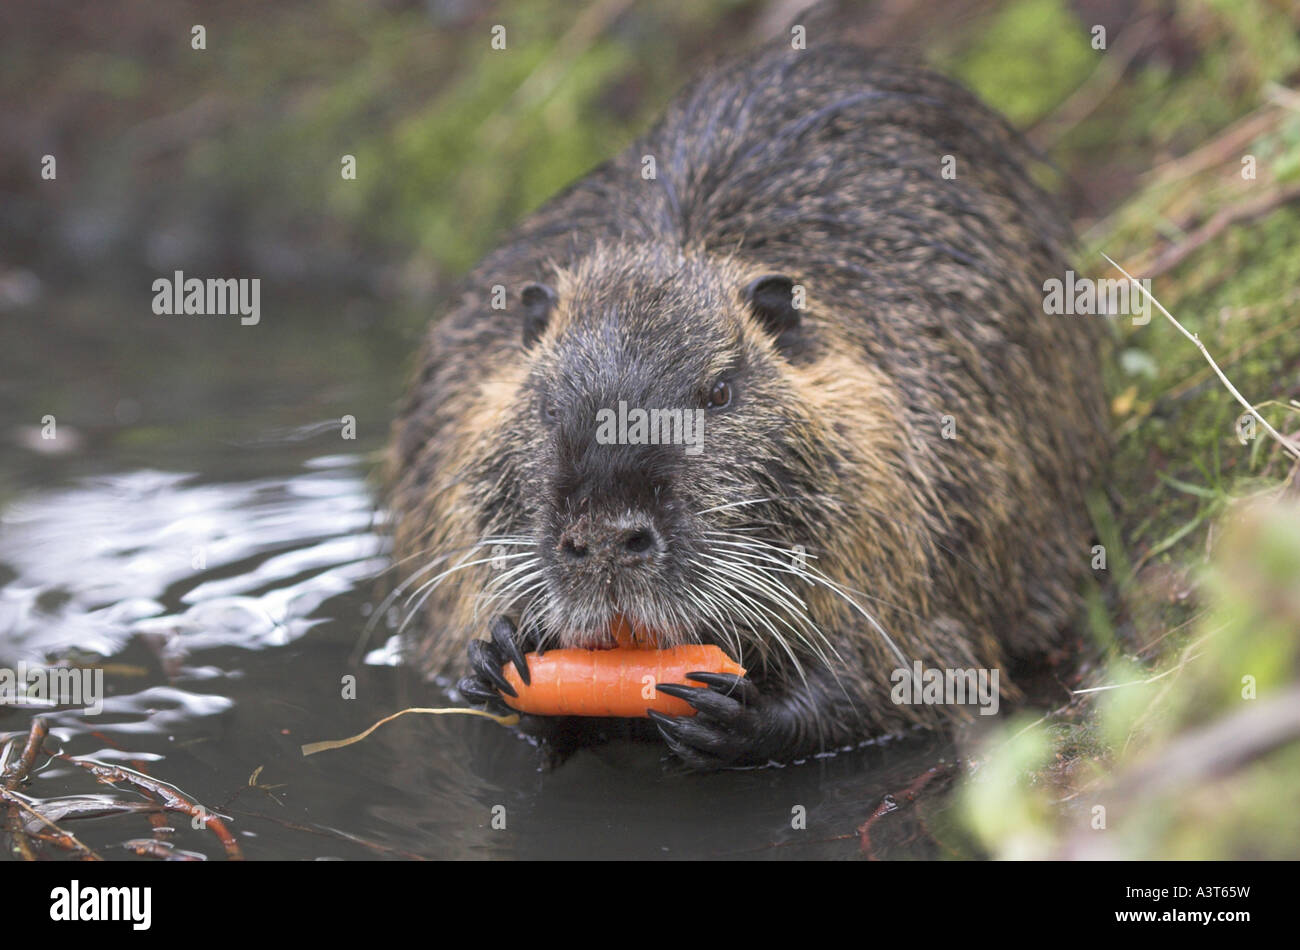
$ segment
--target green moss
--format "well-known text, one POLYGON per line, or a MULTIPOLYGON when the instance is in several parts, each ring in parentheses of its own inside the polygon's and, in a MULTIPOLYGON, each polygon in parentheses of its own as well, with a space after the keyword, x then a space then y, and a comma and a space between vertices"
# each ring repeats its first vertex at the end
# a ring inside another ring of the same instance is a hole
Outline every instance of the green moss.
POLYGON ((1064 0, 1019 0, 1004 5, 981 30, 972 45, 955 57, 950 66, 954 75, 1017 124, 1026 125, 1044 116, 1060 103, 1088 76, 1103 54, 1091 48, 1088 27, 1076 20, 1064 0))

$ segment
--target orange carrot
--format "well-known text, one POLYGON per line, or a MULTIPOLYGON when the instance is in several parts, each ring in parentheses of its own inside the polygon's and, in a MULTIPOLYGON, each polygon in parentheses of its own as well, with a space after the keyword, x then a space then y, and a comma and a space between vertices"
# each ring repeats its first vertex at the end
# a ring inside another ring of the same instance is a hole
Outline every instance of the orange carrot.
POLYGON ((683 700, 656 692, 656 684, 702 685, 687 680, 687 672, 714 672, 744 675, 745 670, 716 645, 687 645, 658 650, 644 645, 656 641, 652 631, 619 614, 610 627, 618 647, 603 650, 561 649, 525 655, 532 684, 525 686, 513 664, 506 664, 503 674, 519 696, 502 698, 513 709, 529 714, 645 718, 649 709, 673 716, 692 716, 697 711, 683 700))

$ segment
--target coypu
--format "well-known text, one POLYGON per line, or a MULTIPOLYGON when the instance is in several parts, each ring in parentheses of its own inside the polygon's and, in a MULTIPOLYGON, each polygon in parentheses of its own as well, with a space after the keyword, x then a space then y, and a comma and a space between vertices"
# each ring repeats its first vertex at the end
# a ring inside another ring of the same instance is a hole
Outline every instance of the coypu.
POLYGON ((749 669, 749 677, 706 676, 698 687, 663 687, 698 708, 698 716, 641 721, 689 765, 702 768, 785 762, 909 728, 967 717, 962 707, 894 703, 891 673, 899 668, 998 669, 1010 658, 1040 655, 1070 623, 1092 542, 1083 495, 1106 453, 1097 321, 1063 321, 1044 315, 1042 281, 1065 272, 1070 233, 1063 215, 1029 175, 1035 157, 1009 125, 954 82, 886 54, 837 43, 801 51, 778 45, 705 74, 677 98, 650 132, 531 215, 465 279, 453 310, 431 327, 386 460, 396 557, 428 631, 414 638, 414 657, 430 674, 468 672, 458 689, 473 702, 498 703, 502 667, 528 649, 601 645, 618 611, 658 632, 662 644, 717 643, 749 669), (596 438, 598 415, 620 405, 703 413, 702 452, 681 444, 609 444, 596 438))

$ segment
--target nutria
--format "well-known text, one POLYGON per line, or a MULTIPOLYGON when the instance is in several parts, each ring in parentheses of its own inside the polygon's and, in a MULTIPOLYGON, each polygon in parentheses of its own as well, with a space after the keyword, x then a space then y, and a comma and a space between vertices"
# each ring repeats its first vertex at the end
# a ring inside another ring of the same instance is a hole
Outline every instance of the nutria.
POLYGON ((688 88, 646 136, 542 207, 470 273, 449 313, 430 328, 410 394, 396 422, 387 468, 396 556, 420 619, 411 652, 429 674, 458 674, 463 697, 498 705, 503 665, 534 649, 602 645, 617 611, 657 632, 661 643, 714 642, 738 658, 748 677, 702 676, 699 687, 664 686, 699 709, 698 716, 645 720, 688 765, 704 768, 790 761, 910 727, 969 716, 966 706, 899 704, 891 697, 898 668, 999 669, 1011 658, 1041 654, 1070 624, 1092 543, 1083 495, 1106 451, 1096 320, 1045 315, 1042 284, 1064 272, 1070 235, 1064 216, 1030 176, 1036 159, 1008 124, 953 82, 889 55, 841 43, 798 50, 779 45, 712 71, 688 88), (597 438, 599 419, 621 405, 704 418, 700 445, 597 438))

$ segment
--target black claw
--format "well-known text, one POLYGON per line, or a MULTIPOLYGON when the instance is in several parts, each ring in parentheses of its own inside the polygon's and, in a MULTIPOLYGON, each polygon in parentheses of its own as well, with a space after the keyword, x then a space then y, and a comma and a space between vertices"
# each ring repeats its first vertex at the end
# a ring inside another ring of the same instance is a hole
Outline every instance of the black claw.
POLYGON ((655 722, 661 733, 668 739, 669 733, 664 730, 667 728, 672 728, 676 726, 677 720, 673 717, 668 716, 655 710, 647 710, 647 714, 650 719, 655 722))
POLYGON ((517 697, 517 692, 505 678, 501 671, 504 661, 492 643, 474 639, 469 645, 468 650, 470 661, 476 673, 489 681, 502 692, 512 697, 517 697))
POLYGON ((681 686, 676 684, 664 684, 655 688, 659 691, 681 699, 689 703, 700 713, 724 722, 736 720, 744 711, 744 706, 735 699, 706 688, 697 688, 681 686))
POLYGON ((719 737, 715 730, 698 721, 698 717, 682 717, 676 718, 665 716, 654 711, 648 711, 650 716, 656 723, 660 733, 668 737, 668 731, 671 731, 671 736, 674 741, 688 745, 698 750, 708 750, 717 743, 719 737))
POLYGON ((499 693, 480 680, 474 677, 464 677, 457 683, 456 690, 471 704, 488 706, 496 710, 503 710, 507 708, 501 699, 499 693))
POLYGON ((670 748, 681 763, 689 770, 705 772, 713 771, 720 767, 723 763, 714 757, 698 751, 687 746, 681 745, 674 747, 670 743, 670 748))
POLYGON ((700 746, 707 746, 707 738, 702 735, 683 735, 689 728, 690 719, 674 719, 649 710, 649 715, 655 722, 669 752, 687 768, 702 771, 711 771, 726 763, 700 746))
POLYGON ((702 683, 729 696, 739 699, 747 704, 752 704, 758 699, 759 693, 758 687, 748 678, 725 673, 698 672, 686 673, 687 679, 702 683))
POLYGON ((490 631, 494 642, 498 648, 515 667, 524 685, 530 685, 530 672, 523 652, 515 637, 515 627, 507 617, 499 616, 490 624, 490 631))
POLYGON ((670 752, 686 770, 705 771, 711 771, 715 769, 717 764, 689 747, 676 742, 670 738, 666 738, 665 742, 670 752))
POLYGON ((648 715, 655 723, 658 730, 669 749, 671 753, 684 760, 694 757, 695 752, 678 737, 677 732, 678 720, 652 710, 647 710, 648 715))
POLYGON ((690 701, 692 695, 702 690, 696 687, 691 687, 679 684, 655 684, 656 691, 661 693, 688 701, 690 701))
POLYGON ((696 715, 674 717, 652 710, 647 713, 673 755, 689 768, 706 770, 734 766, 740 763, 766 760, 769 722, 764 713, 765 703, 760 687, 748 679, 728 674, 694 672, 686 674, 689 680, 703 684, 698 687, 672 683, 655 686, 658 692, 684 700, 696 709, 696 715))

